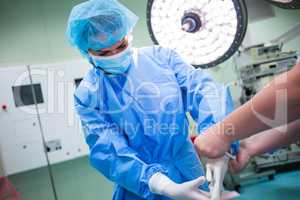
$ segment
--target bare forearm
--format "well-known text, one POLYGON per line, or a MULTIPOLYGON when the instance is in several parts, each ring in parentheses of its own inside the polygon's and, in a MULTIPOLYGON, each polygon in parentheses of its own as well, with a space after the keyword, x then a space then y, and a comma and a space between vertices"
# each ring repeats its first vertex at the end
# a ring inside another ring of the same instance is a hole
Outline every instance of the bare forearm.
MULTIPOLYGON (((233 112, 221 122, 208 129, 206 132, 198 136, 195 141, 195 146, 199 155, 206 156, 210 158, 218 158, 224 155, 224 154, 230 147, 230 143, 233 141, 240 140, 264 131, 284 125, 295 120, 300 119, 300 63, 290 71, 279 76, 260 92, 250 101, 233 112)), ((259 143, 257 152, 261 152, 265 151, 264 146, 267 149, 272 149, 287 143, 290 139, 285 140, 284 136, 280 136, 272 143, 264 144, 267 142, 271 142, 269 137, 264 137, 265 142, 259 143), (282 143, 277 143, 277 142, 285 141, 282 143)))
POLYGON ((292 122, 286 126, 282 126, 275 129, 271 129, 258 134, 251 137, 243 141, 250 155, 253 156, 260 155, 269 151, 283 147, 288 145, 300 139, 300 120, 295 120, 297 121, 292 122))
POLYGON ((257 133, 276 127, 283 125, 300 118, 300 63, 292 69, 292 70, 277 77, 265 88, 260 92, 251 100, 239 108, 227 117, 223 122, 218 124, 210 129, 209 132, 218 133, 227 141, 231 141, 246 138, 257 133), (285 112, 287 116, 284 116, 285 112))

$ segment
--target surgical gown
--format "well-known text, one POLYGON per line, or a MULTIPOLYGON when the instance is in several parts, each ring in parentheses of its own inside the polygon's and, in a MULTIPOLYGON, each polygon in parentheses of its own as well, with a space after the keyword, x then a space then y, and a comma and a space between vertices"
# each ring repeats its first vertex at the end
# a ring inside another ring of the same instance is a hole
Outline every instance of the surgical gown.
MULTIPOLYGON (((148 182, 151 176, 158 172, 164 173, 174 181, 180 183, 188 181, 204 175, 203 168, 191 142, 189 138, 189 124, 186 113, 189 113, 196 122, 200 132, 224 118, 233 105, 227 88, 214 82, 209 74, 200 69, 196 69, 182 60, 178 54, 171 50, 157 46, 135 49, 130 67, 125 74, 115 76, 107 75, 102 71, 95 67, 89 71, 75 92, 75 106, 81 120, 86 137, 86 141, 90 149, 90 159, 91 165, 107 178, 116 183, 113 198, 117 200, 139 200, 144 199, 167 200, 168 198, 151 193, 148 186, 148 182)), ((201 187, 207 191, 207 183, 201 187)))

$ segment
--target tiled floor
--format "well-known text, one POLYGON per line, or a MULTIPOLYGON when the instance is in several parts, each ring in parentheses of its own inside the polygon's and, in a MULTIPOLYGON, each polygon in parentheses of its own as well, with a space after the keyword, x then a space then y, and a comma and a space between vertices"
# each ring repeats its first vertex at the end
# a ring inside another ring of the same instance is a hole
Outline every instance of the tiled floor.
MULTIPOLYGON (((90 167, 87 157, 83 157, 75 160, 59 164, 53 166, 53 172, 59 200, 110 200, 112 196, 112 184, 90 167)), ((242 187, 240 200, 261 200, 259 199, 268 200, 300 200, 300 169, 297 171, 276 175, 274 181, 263 181, 242 187)), ((46 167, 28 172, 8 177, 22 194, 22 200, 54 200, 46 167)))

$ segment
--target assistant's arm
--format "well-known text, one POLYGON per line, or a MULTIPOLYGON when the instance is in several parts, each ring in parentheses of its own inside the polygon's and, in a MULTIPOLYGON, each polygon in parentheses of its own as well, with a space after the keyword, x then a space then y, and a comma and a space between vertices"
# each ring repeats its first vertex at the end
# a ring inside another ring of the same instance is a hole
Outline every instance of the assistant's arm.
POLYGON ((221 157, 227 150, 230 142, 240 139, 246 138, 257 133, 264 131, 271 128, 277 127, 300 118, 300 64, 297 64, 293 69, 276 77, 269 85, 262 90, 248 102, 233 112, 226 118, 222 122, 217 124, 209 129, 202 135, 198 136, 196 140, 196 146, 199 154, 211 157, 221 157), (286 110, 287 116, 283 115, 286 110), (233 128, 226 129, 231 126, 233 128), (272 120, 265 120, 270 118, 272 120))
POLYGON ((235 160, 230 160, 229 167, 232 172, 238 172, 245 168, 249 163, 251 158, 255 156, 263 154, 274 150, 288 145, 300 139, 300 120, 295 120, 297 121, 292 122, 286 126, 286 125, 279 127, 275 129, 270 129, 246 139, 241 142, 240 150, 235 160))
POLYGON ((275 129, 271 129, 258 134, 246 139, 244 142, 247 149, 251 157, 254 156, 260 155, 273 150, 286 146, 298 140, 300 140, 300 120, 295 120, 297 121, 292 122, 287 125, 282 126, 275 129))
POLYGON ((266 87, 249 101, 231 114, 221 123, 210 130, 218 135, 220 135, 230 141, 232 141, 245 138, 273 127, 277 127, 300 118, 300 63, 287 73, 282 74, 277 77, 266 87), (226 130, 222 130, 222 123, 225 128, 227 123, 234 125, 234 134, 226 134, 226 130), (270 124, 266 123, 260 116, 264 116, 268 118, 273 119, 270 124), (281 118, 284 113, 285 109, 287 109, 287 119, 281 118))

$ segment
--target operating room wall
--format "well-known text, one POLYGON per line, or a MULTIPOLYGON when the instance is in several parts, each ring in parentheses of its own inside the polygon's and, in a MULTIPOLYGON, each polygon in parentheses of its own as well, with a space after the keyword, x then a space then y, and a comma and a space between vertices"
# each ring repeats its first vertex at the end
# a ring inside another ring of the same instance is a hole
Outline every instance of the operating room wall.
MULTIPOLYGON (((27 64, 35 64, 57 62, 69 60, 80 59, 81 57, 68 43, 66 39, 65 34, 68 16, 72 7, 83 0, 25 0, 17 0, 13 1, 7 0, 0 0, 0 67, 7 66, 15 66, 27 64)), ((146 0, 125 0, 124 3, 134 10, 136 14, 140 16, 140 20, 135 31, 135 44, 141 46, 151 44, 151 42, 146 30, 145 14, 146 6, 146 0)))
MULTIPOLYGON (((25 0, 17 0, 13 1, 7 0, 0 0, 0 67, 7 66, 13 66, 26 64, 47 63, 76 59, 81 58, 77 51, 69 45, 65 37, 65 30, 69 13, 72 6, 83 0, 25 0)), ((286 10, 275 8, 275 17, 266 20, 253 23, 249 26, 250 34, 253 43, 267 41, 272 38, 283 32, 294 24, 299 23, 300 15, 300 10, 286 10)), ((147 0, 120 0, 125 4, 141 18, 134 31, 136 46, 142 46, 152 44, 147 30, 146 21, 146 6, 147 0)), ((235 78, 232 71, 231 62, 225 62, 221 67, 210 70, 218 80, 226 82, 235 78)), ((300 49, 299 45, 300 39, 298 39, 286 46, 286 49, 300 49)))

